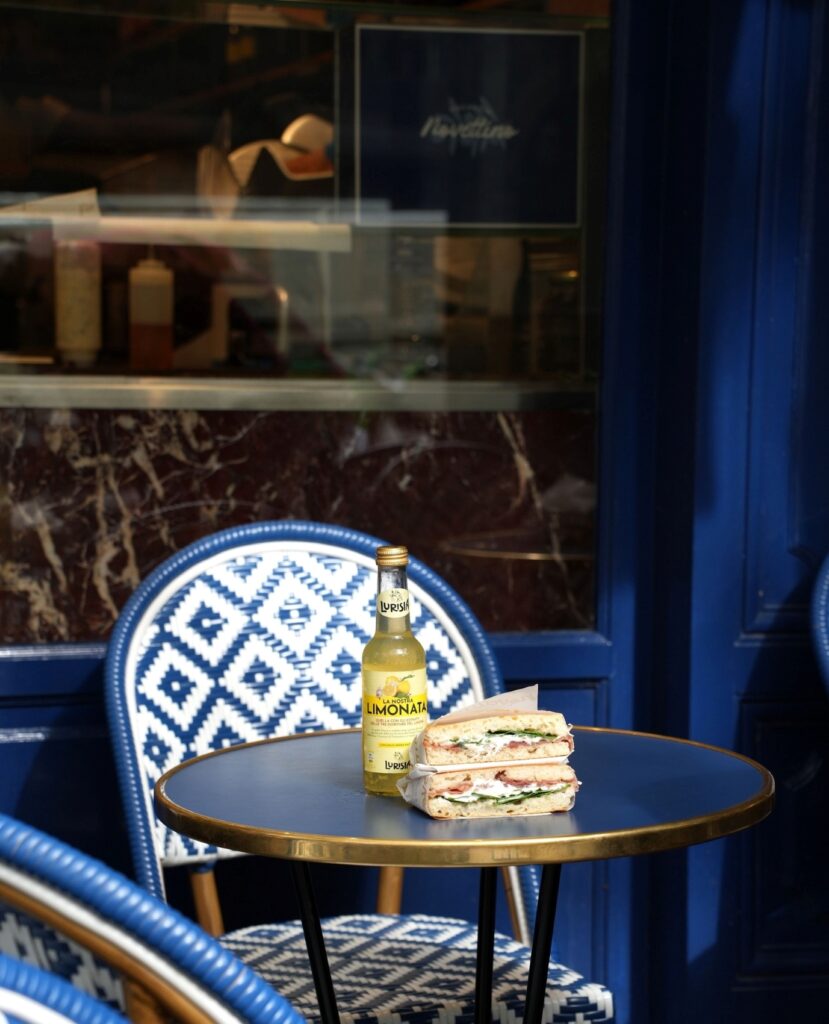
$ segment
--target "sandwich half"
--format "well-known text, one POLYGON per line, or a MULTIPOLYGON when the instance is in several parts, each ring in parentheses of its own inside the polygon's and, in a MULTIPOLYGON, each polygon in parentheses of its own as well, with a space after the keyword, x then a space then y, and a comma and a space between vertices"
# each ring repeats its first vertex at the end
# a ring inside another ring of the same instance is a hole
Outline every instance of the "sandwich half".
POLYGON ((523 763, 508 767, 478 767, 471 765, 456 771, 442 771, 415 778, 409 777, 398 784, 406 800, 435 818, 451 819, 550 813, 569 810, 573 807, 579 783, 572 768, 567 765, 547 762, 535 764, 523 763))
POLYGON ((561 713, 550 711, 526 711, 495 714, 454 722, 437 722, 427 725, 413 741, 410 752, 411 764, 443 765, 533 759, 567 758, 573 750, 573 740, 570 728, 561 713))

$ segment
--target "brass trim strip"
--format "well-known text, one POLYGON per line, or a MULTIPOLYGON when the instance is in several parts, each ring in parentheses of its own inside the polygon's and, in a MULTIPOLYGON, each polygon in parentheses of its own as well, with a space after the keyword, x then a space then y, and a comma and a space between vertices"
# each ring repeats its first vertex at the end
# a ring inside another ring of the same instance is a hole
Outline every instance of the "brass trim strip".
POLYGON ((509 561, 525 561, 562 563, 567 562, 593 562, 595 558, 594 552, 564 552, 516 550, 489 550, 484 548, 448 541, 439 543, 438 547, 448 555, 477 559, 509 561))
MULTIPOLYGON (((441 866, 488 866, 585 861, 660 852, 712 840, 746 829, 767 817, 774 804, 774 779, 763 766, 743 755, 701 742, 636 731, 595 727, 575 727, 576 731, 621 734, 675 742, 711 750, 745 762, 758 772, 761 785, 754 797, 713 814, 678 820, 656 826, 613 830, 581 836, 515 838, 476 840, 386 840, 298 833, 233 824, 192 812, 174 803, 165 792, 166 782, 186 766, 228 752, 223 750, 209 752, 167 771, 155 785, 155 803, 159 818, 172 829, 203 842, 251 854, 298 860, 369 866, 396 865, 412 867, 441 866)), ((240 745, 246 747, 312 738, 320 735, 359 731, 352 728, 262 740, 240 745)))

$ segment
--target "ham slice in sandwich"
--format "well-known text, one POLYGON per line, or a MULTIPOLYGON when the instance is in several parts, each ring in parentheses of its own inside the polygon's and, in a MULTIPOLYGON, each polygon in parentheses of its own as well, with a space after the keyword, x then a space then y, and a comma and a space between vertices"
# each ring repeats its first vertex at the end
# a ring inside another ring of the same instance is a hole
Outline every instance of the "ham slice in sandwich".
POLYGON ((502 711, 460 721, 440 720, 427 726, 412 742, 410 754, 413 770, 397 784, 405 799, 434 818, 466 818, 567 811, 573 807, 579 783, 567 760, 573 748, 572 734, 563 716, 559 712, 529 711, 502 711))
POLYGON ((410 760, 412 764, 421 763, 435 765, 460 764, 513 760, 567 758, 573 750, 572 732, 561 713, 537 710, 516 712, 506 711, 463 721, 437 721, 426 726, 411 744, 410 760))

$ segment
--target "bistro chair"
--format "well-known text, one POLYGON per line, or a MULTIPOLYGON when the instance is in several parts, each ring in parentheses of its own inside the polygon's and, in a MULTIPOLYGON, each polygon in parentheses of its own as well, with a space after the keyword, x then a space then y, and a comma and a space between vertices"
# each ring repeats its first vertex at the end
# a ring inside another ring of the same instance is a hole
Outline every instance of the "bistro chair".
MULTIPOLYGON (((72 1000, 29 972, 14 972, 5 960, 0 971, 0 989, 26 985, 29 998, 56 999, 54 1010, 69 1019, 104 1024, 126 1018, 145 1024, 304 1024, 301 1016, 287 1000, 200 927, 111 868, 63 842, 13 818, 0 813, 0 953, 60 979, 88 1000, 78 999, 79 1017, 72 1016, 72 1000)), ((44 1012, 37 1020, 48 1023, 44 1012)))
POLYGON ((20 1022, 20 1024, 64 1024, 69 1021, 79 1024, 125 1024, 125 1018, 107 1005, 89 997, 56 975, 0 954, 0 1021, 20 1022))
MULTIPOLYGON (((167 828, 153 813, 153 788, 159 776, 182 761, 227 745, 304 732, 358 726, 361 713, 360 653, 374 630, 376 587, 375 549, 383 540, 347 528, 306 521, 276 521, 230 528, 189 545, 157 567, 138 587, 119 616, 108 647, 106 666, 107 707, 137 880, 156 896, 164 898, 164 868, 188 864, 198 920, 291 999, 311 1019, 317 1011, 302 928, 298 921, 263 925, 225 935, 212 866, 221 858, 239 855, 194 841, 167 828)), ((419 1020, 451 1021, 471 1006, 475 970, 475 927, 459 920, 400 914, 402 869, 381 869, 376 913, 323 919, 323 931, 341 1016, 350 1021, 402 1020, 421 1007, 419 1020), (397 960, 414 935, 429 970, 401 985, 398 973, 378 971, 377 965, 397 960), (451 996, 434 994, 441 961, 453 964, 451 996), (471 935, 471 954, 457 970, 471 935), (468 991, 468 1005, 457 998, 468 991)), ((487 636, 466 603, 432 570, 413 557, 408 567, 413 629, 426 650, 431 718, 504 691, 502 678, 487 636)), ((497 936, 494 996, 505 1021, 520 1013, 540 875, 534 867, 504 872, 517 942, 497 936)), ((552 964, 550 998, 558 1006, 593 998, 606 1014, 610 993, 561 965, 552 964)))
POLYGON ((821 677, 825 690, 829 694, 829 556, 827 556, 819 567, 813 588, 811 602, 811 635, 821 677))

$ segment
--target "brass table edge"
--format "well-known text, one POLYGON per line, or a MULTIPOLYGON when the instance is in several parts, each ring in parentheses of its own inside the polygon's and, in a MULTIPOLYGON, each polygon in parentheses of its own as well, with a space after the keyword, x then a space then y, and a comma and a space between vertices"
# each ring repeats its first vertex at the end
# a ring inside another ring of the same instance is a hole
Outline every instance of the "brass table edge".
MULTIPOLYGON (((201 842, 250 854, 272 856, 284 859, 368 866, 390 865, 407 867, 490 866, 573 862, 653 853, 693 845, 730 835, 755 825, 770 814, 774 804, 775 783, 770 771, 747 756, 710 744, 652 733, 600 727, 574 727, 576 731, 626 734, 682 743, 708 749, 741 760, 758 772, 763 784, 753 797, 713 814, 681 819, 660 825, 593 833, 585 836, 510 838, 502 840, 384 840, 287 832, 229 823, 182 809, 165 795, 166 782, 186 766, 222 754, 228 748, 203 754, 165 772, 157 781, 154 790, 156 812, 161 821, 173 829, 201 842)), ((298 740, 315 736, 358 732, 358 729, 339 729, 265 739, 239 745, 245 747, 298 740)))

